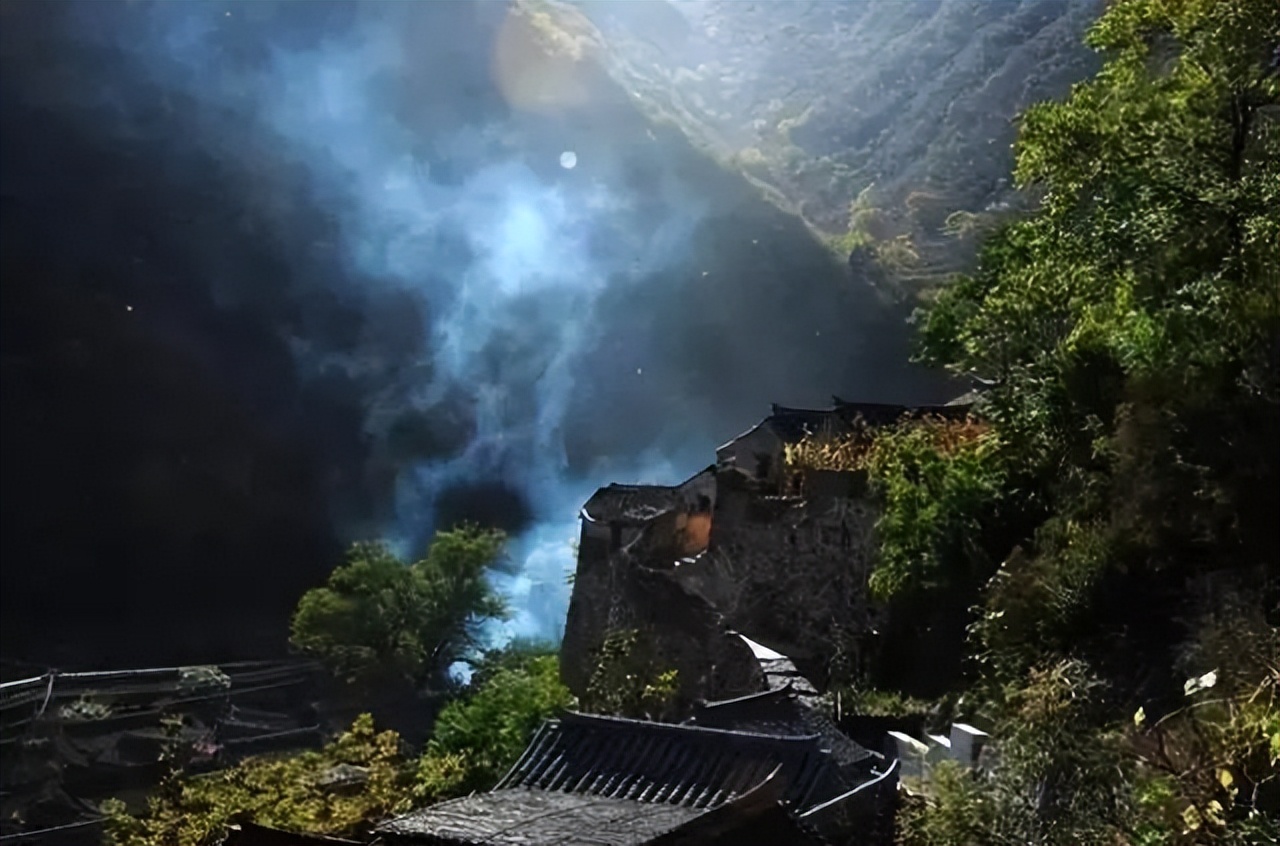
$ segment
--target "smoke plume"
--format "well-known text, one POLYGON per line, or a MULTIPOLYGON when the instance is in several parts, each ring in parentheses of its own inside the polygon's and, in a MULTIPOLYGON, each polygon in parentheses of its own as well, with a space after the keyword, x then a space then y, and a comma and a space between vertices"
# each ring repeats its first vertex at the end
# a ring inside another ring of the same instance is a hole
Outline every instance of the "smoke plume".
POLYGON ((840 270, 797 222, 762 203, 739 179, 693 152, 674 128, 650 126, 620 91, 580 56, 546 53, 535 28, 500 3, 91 3, 69 6, 59 35, 94 77, 33 94, 75 109, 82 130, 136 146, 174 184, 222 172, 242 203, 240 218, 210 220, 197 208, 174 211, 196 218, 181 249, 197 260, 220 309, 279 314, 272 324, 290 345, 300 381, 357 410, 367 459, 361 476, 337 485, 331 503, 341 536, 386 536, 406 555, 418 554, 438 527, 462 519, 479 519, 511 530, 516 572, 501 583, 518 613, 507 633, 555 637, 566 605, 578 508, 594 488, 609 481, 678 482, 712 460, 712 449, 767 411, 767 402, 821 403, 833 392, 887 401, 917 398, 919 381, 905 372, 899 325, 840 270), (244 231, 246 244, 269 243, 275 278, 245 271, 246 257, 209 247, 202 231, 244 231), (355 507, 356 489, 387 488, 385 507, 355 507))

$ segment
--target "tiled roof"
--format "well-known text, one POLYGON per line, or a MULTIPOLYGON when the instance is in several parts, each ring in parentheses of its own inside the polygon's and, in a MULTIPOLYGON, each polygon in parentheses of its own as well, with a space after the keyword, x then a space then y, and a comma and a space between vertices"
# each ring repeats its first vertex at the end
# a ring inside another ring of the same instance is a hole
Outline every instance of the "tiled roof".
POLYGON ((904 406, 892 404, 849 402, 833 395, 835 410, 851 422, 859 418, 867 424, 875 426, 892 424, 905 417, 914 419, 926 416, 939 416, 949 418, 964 417, 968 412, 970 403, 963 403, 957 400, 941 405, 904 406))
POLYGON ((814 823, 804 822, 781 806, 774 777, 745 794, 709 810, 672 805, 516 788, 469 796, 424 809, 378 827, 379 843, 465 846, 679 846, 831 846, 818 832, 823 819, 819 816, 814 823))
POLYGON ((595 846, 638 846, 666 834, 702 827, 720 828, 716 820, 724 813, 736 814, 753 805, 782 803, 796 813, 839 795, 845 788, 816 736, 775 736, 571 713, 543 725, 519 761, 492 792, 452 800, 405 815, 378 827, 377 832, 393 842, 519 846, 589 842, 595 846))
POLYGON ((843 790, 850 789, 870 777, 869 769, 876 756, 849 738, 819 710, 806 702, 789 686, 731 700, 705 704, 692 718, 700 726, 775 735, 798 735, 815 736, 835 767, 843 790))
POLYGON ((945 404, 946 407, 962 407, 967 409, 976 404, 982 397, 985 391, 980 389, 974 389, 959 396, 945 404))
POLYGON ((808 435, 841 434, 850 430, 847 420, 833 408, 824 410, 791 408, 773 404, 771 414, 765 421, 782 440, 789 442, 798 441, 808 435))
POLYGON ((810 681, 801 674, 792 661, 784 656, 780 658, 761 660, 760 665, 770 691, 784 689, 789 686, 792 691, 802 696, 810 696, 815 697, 819 694, 810 681))
POLYGON ((222 842, 224 846, 358 846, 359 841, 280 830, 246 822, 231 827, 226 837, 222 842))
POLYGON ((378 827, 378 833, 393 840, 439 844, 486 844, 490 846, 528 846, 582 842, 572 837, 589 833, 592 846, 637 846, 676 829, 701 815, 701 809, 669 804, 651 804, 596 795, 514 788, 477 794, 441 803, 398 818, 378 827))
POLYGON ((834 410, 852 424, 859 421, 867 425, 876 426, 888 425, 896 422, 911 411, 908 407, 896 404, 849 402, 833 396, 834 410))
POLYGON ((598 489, 582 507, 582 513, 589 519, 595 522, 631 524, 638 525, 647 522, 658 515, 679 505, 683 497, 684 489, 704 474, 714 472, 714 466, 701 470, 680 484, 671 486, 661 485, 614 484, 598 489))
POLYGON ((584 515, 593 522, 635 524, 643 523, 676 506, 680 499, 680 492, 678 487, 649 485, 627 485, 615 483, 596 491, 582 508, 584 515))
POLYGON ((714 807, 757 786, 776 770, 784 801, 796 807, 806 807, 840 792, 841 787, 816 736, 776 736, 570 713, 544 724, 522 757, 498 787, 502 789, 520 787, 701 808, 714 807))

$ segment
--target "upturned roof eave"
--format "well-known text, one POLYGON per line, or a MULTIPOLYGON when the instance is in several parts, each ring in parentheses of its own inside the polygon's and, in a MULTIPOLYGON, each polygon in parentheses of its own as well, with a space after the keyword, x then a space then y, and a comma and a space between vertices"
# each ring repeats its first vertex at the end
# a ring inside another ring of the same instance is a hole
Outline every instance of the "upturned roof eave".
POLYGON ((769 422, 767 417, 754 425, 750 428, 716 448, 717 453, 728 448, 738 441, 754 433, 769 422))

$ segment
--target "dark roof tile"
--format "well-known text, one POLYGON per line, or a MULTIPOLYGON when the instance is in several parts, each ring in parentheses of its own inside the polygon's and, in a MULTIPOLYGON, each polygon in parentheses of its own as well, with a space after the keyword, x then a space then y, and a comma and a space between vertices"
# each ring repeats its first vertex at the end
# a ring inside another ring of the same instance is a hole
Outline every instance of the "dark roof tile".
POLYGON ((498 788, 522 787, 683 805, 700 808, 716 806, 758 785, 776 769, 787 802, 803 808, 841 790, 816 736, 776 736, 570 713, 543 726, 519 761, 498 788))
POLYGON ((759 662, 767 684, 770 690, 780 690, 789 687, 793 691, 801 696, 809 696, 816 697, 819 693, 809 680, 802 675, 790 659, 784 657, 777 659, 763 659, 759 662))
POLYGON ((585 515, 592 521, 606 523, 641 524, 677 506, 680 500, 680 488, 667 486, 611 484, 596 491, 582 508, 585 515))
POLYGON ((805 701, 789 684, 776 689, 731 700, 706 704, 692 717, 696 725, 777 735, 804 735, 816 737, 838 771, 840 783, 847 790, 869 777, 868 768, 876 756, 849 738, 822 712, 805 701))
POLYGON ((768 840, 742 839, 743 829, 752 834, 756 820, 789 832, 787 842, 817 842, 793 818, 775 813, 780 804, 792 815, 820 805, 849 790, 818 735, 783 736, 570 713, 544 724, 517 763, 492 792, 452 800, 405 815, 378 826, 377 832, 392 843, 473 844, 536 846, 574 842, 586 836, 594 846, 640 846, 661 837, 663 842, 764 843, 768 840))
POLYGON ((281 830, 258 825, 250 822, 232 826, 223 842, 223 846, 358 846, 359 841, 281 830))
POLYGON ((687 489, 701 477, 714 473, 715 465, 703 469, 678 485, 646 485, 614 483, 597 490, 583 506, 581 512, 594 522, 642 525, 662 513, 681 505, 687 489))
POLYGON ((486 844, 493 846, 522 846, 571 842, 572 835, 590 833, 591 843, 600 846, 637 846, 677 828, 702 814, 702 810, 679 805, 646 803, 597 795, 568 793, 519 787, 462 797, 419 810, 379 826, 377 832, 394 840, 424 840, 431 843, 486 844))
POLYGON ((834 396, 835 409, 851 423, 859 419, 866 424, 876 426, 892 424, 904 418, 917 419, 927 416, 938 416, 950 419, 965 417, 968 413, 970 404, 954 401, 939 405, 904 406, 893 404, 850 402, 834 396))
POLYGON ((771 415, 765 421, 782 440, 788 442, 797 442, 809 435, 842 434, 850 429, 846 419, 836 411, 831 409, 823 410, 790 408, 774 404, 771 415))

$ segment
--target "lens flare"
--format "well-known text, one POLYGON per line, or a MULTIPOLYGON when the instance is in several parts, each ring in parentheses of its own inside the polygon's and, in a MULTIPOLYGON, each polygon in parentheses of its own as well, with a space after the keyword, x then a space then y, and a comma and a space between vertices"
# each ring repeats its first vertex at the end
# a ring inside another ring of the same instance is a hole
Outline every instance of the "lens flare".
POLYGON ((568 34, 555 29, 545 17, 512 8, 500 29, 494 45, 493 78, 507 103, 518 110, 540 113, 559 113, 585 104, 589 98, 580 43, 568 34))

